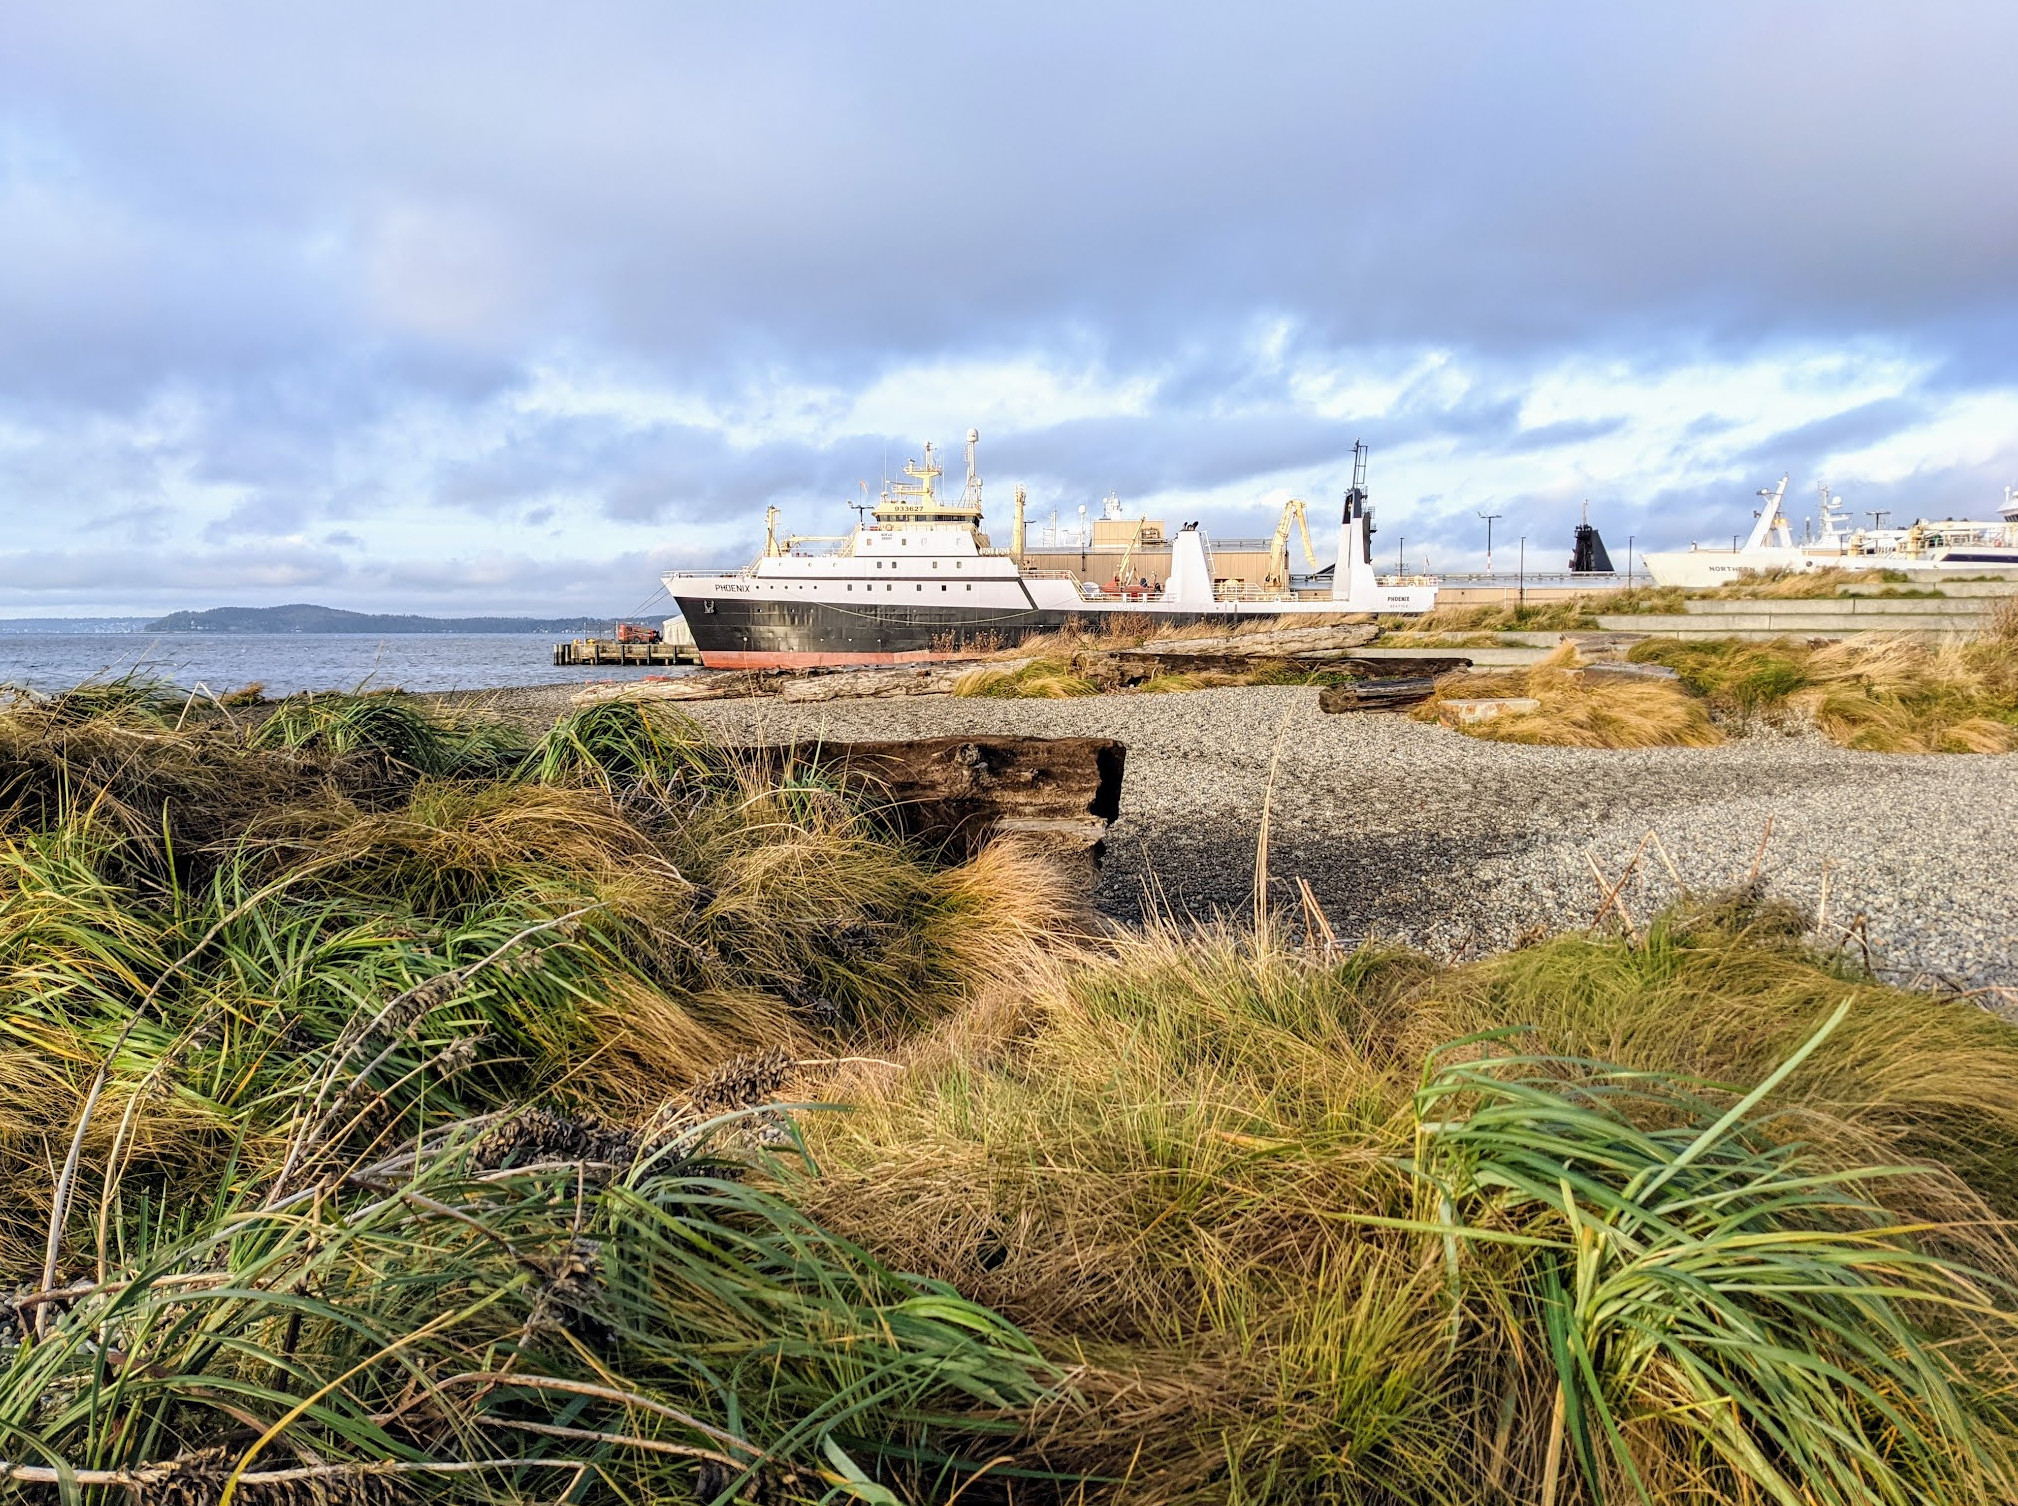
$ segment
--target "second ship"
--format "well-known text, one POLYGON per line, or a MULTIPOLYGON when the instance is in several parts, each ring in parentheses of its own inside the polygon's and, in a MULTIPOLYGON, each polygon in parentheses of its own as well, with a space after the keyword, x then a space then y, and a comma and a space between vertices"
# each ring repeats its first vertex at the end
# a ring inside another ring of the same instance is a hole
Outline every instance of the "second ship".
POLYGON ((931 445, 902 468, 910 481, 886 485, 867 519, 839 538, 777 538, 777 509, 770 508, 765 553, 740 571, 667 573, 664 578, 706 668, 753 670, 888 665, 963 657, 1016 646, 1030 636, 1072 627, 1091 630, 1121 615, 1173 626, 1230 626, 1234 623, 1344 613, 1421 614, 1435 607, 1435 586, 1380 578, 1372 564, 1373 519, 1365 485, 1365 447, 1356 446, 1352 484, 1344 496, 1337 560, 1315 587, 1294 588, 1286 577, 1272 590, 1215 579, 1210 543, 1198 523, 1187 523, 1172 537, 1167 580, 1146 587, 1119 580, 1104 588, 1062 571, 1024 569, 1024 497, 1018 488, 1010 548, 997 549, 983 530, 982 482, 976 468, 977 430, 967 434, 965 486, 958 500, 938 495, 942 471, 931 445))

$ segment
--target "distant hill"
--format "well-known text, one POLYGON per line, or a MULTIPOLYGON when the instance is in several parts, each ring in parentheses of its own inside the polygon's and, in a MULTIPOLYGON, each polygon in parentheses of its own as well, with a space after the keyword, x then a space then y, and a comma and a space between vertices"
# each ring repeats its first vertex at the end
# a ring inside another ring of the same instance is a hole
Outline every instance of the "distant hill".
POLYGON ((294 604, 263 608, 224 607, 201 611, 180 611, 147 623, 146 632, 394 634, 566 633, 605 634, 611 630, 611 619, 572 618, 554 619, 507 617, 438 618, 413 615, 362 613, 308 604, 294 604))

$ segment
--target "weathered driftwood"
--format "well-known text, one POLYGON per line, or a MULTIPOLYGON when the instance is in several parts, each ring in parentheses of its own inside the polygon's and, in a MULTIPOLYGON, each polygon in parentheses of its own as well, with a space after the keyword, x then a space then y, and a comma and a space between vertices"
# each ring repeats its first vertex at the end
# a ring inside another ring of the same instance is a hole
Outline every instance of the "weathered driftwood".
POLYGON ((603 682, 585 686, 572 698, 576 705, 583 706, 618 700, 665 701, 698 701, 749 697, 776 693, 775 685, 767 686, 766 681, 776 681, 777 676, 727 671, 702 671, 689 675, 633 682, 603 682))
MULTIPOLYGON (((1377 637, 1378 629, 1371 624, 1345 624, 1191 636, 1153 641, 1125 649, 1086 648, 1070 654, 1071 668, 1105 690, 1122 688, 1164 675, 1183 673, 1251 674, 1270 669, 1336 669, 1367 679, 1414 673, 1420 661, 1376 661, 1353 657, 1352 651, 1377 637)), ((587 686, 574 697, 578 705, 611 700, 691 701, 768 696, 799 703, 949 694, 962 675, 981 667, 1012 673, 1032 661, 1028 656, 868 669, 759 672, 705 671, 660 680, 587 686)))
POLYGON ((1348 675, 1361 680, 1407 679, 1439 674, 1470 667, 1469 659, 1371 659, 1345 655, 1334 657, 1291 657, 1234 655, 1202 652, 1150 653, 1137 650, 1124 650, 1076 660, 1074 667, 1098 684, 1122 686, 1138 684, 1161 675, 1222 675, 1251 676, 1269 673, 1310 673, 1320 671, 1348 675))
POLYGON ((1435 675, 1363 680, 1324 688, 1319 695, 1320 710, 1329 713, 1398 709, 1421 702, 1434 693, 1437 681, 1435 675))
POLYGON ((1125 652, 1132 654, 1163 656, 1211 655, 1247 659, 1329 659, 1343 657, 1377 637, 1380 629, 1372 624, 1343 624, 1337 625, 1283 628, 1239 633, 1201 634, 1146 642, 1125 652))
MULTIPOLYGON (((820 702, 851 699, 951 694, 958 680, 977 666, 969 661, 952 663, 808 674, 786 678, 777 691, 781 699, 794 702, 820 702)), ((1029 661, 1025 659, 991 661, 989 666, 1012 672, 1029 661)))
MULTIPOLYGON (((684 701, 770 697, 797 703, 950 694, 959 678, 978 666, 972 661, 868 669, 765 672, 702 671, 690 675, 637 682, 613 682, 586 686, 573 697, 580 706, 613 700, 684 701)), ((1022 659, 986 660, 986 666, 1012 672, 1031 661, 1022 659)))
POLYGON ((864 800, 880 819, 908 835, 969 850, 998 835, 1023 834, 1056 839, 1080 850, 1095 849, 1118 813, 1126 750, 1123 742, 1105 738, 955 737, 853 742, 797 742, 737 750, 740 757, 779 772, 815 768, 864 800))

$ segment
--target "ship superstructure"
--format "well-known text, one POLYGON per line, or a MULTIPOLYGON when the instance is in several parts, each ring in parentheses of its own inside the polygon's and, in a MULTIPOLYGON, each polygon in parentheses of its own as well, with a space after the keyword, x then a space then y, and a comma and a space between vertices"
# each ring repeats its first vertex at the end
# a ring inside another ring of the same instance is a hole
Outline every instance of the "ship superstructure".
POLYGON ((2018 511, 2008 487, 2000 520, 1919 519, 1904 527, 1884 528, 1885 513, 1874 513, 1872 527, 1855 528, 1843 501, 1825 484, 1818 485, 1818 527, 1812 518, 1798 542, 1783 506, 1789 478, 1784 474, 1776 488, 1762 489, 1753 528, 1743 544, 1728 548, 1693 544, 1688 550, 1656 551, 1643 555, 1649 573, 1657 585, 1702 588, 1728 583, 1749 572, 1806 572, 1825 568, 1925 570, 2018 568, 2018 511))
MULTIPOLYGON (((1341 613, 1421 613, 1433 608, 1436 591, 1431 585, 1381 580, 1373 568, 1364 447, 1356 447, 1354 481, 1343 502, 1339 557, 1324 591, 1216 589, 1209 542, 1197 523, 1187 523, 1170 538, 1169 574, 1156 588, 1104 590, 1062 571, 1024 569, 1019 548, 996 549, 983 529, 982 482, 976 463, 978 431, 967 431, 965 484, 957 500, 939 494, 944 470, 931 445, 902 468, 906 480, 885 485, 869 516, 845 536, 777 536, 775 508, 769 510, 765 552, 736 572, 669 572, 664 579, 708 668, 768 669, 900 663, 960 657, 1016 645, 1029 636, 1075 625, 1088 628, 1122 612, 1176 625, 1341 613)), ((1024 532, 1024 498, 1019 487, 1012 540, 1020 547, 1024 532)))

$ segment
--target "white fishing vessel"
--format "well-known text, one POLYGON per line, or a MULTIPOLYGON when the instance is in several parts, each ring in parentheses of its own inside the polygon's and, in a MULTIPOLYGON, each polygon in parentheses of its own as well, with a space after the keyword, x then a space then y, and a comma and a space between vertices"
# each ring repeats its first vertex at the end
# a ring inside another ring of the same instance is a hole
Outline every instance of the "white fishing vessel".
POLYGON ((1198 523, 1185 524, 1172 539, 1168 577, 1155 589, 1104 589, 1065 572, 1023 569, 1024 497, 1017 489, 1011 548, 995 548, 982 528, 982 481, 976 468, 977 430, 968 430, 966 483, 958 500, 939 496, 937 483, 943 472, 931 445, 902 468, 909 481, 885 486, 869 517, 844 536, 779 538, 776 507, 769 508, 766 546, 761 557, 738 571, 670 572, 663 577, 707 668, 762 669, 885 664, 956 658, 1015 645, 1031 635, 1076 626, 1090 629, 1121 615, 1176 625, 1211 624, 1340 613, 1419 614, 1434 608, 1436 588, 1416 580, 1382 579, 1373 567, 1373 520, 1365 486, 1366 449, 1356 445, 1353 483, 1344 496, 1338 559, 1323 589, 1263 588, 1215 579, 1210 542, 1198 523))
POLYGON ((1729 583, 1750 572, 1804 572, 1828 568, 1978 571, 2018 567, 2018 505, 2008 487, 2000 520, 1921 519, 1901 528, 1880 527, 1886 514, 1873 514, 1873 527, 1852 528, 1844 503, 1824 484, 1818 486, 1819 520, 1805 520, 1804 537, 1797 541, 1783 505, 1789 478, 1784 474, 1777 487, 1757 492, 1763 503, 1749 536, 1737 547, 1692 544, 1687 550, 1649 552, 1642 557, 1655 584, 1700 589, 1729 583))

